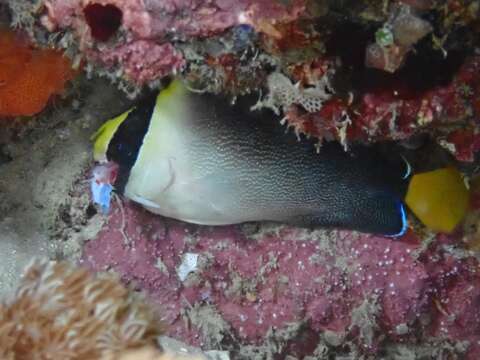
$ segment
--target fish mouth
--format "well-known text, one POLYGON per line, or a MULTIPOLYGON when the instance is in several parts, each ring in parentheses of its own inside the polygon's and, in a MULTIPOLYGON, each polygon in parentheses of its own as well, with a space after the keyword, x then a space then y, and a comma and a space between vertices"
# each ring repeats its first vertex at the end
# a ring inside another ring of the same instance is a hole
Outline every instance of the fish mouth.
POLYGON ((116 162, 112 161, 107 161, 107 162, 96 165, 92 171, 93 179, 91 179, 99 184, 108 184, 113 185, 117 178, 119 171, 119 166, 116 162))
POLYGON ((90 182, 92 199, 95 204, 100 207, 103 214, 109 214, 112 193, 117 176, 118 176, 119 168, 118 164, 112 161, 108 161, 108 162, 96 165, 92 171, 92 177, 90 182))

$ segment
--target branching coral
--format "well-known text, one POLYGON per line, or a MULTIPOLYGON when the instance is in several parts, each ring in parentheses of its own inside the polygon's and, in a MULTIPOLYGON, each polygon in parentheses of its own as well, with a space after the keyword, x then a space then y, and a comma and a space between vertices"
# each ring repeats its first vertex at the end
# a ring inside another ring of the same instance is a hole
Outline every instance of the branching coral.
POLYGON ((156 338, 162 331, 162 327, 145 304, 134 297, 115 277, 108 275, 93 275, 85 269, 77 268, 67 263, 59 263, 35 261, 27 269, 20 286, 12 299, 0 306, 0 358, 5 359, 115 359, 127 349, 134 349, 144 346, 154 346, 156 338))
POLYGON ((306 88, 301 87, 299 83, 293 85, 287 77, 280 73, 273 73, 268 77, 267 81, 269 92, 266 99, 258 104, 257 106, 264 106, 269 107, 278 113, 280 107, 283 111, 293 105, 299 105, 307 112, 312 113, 320 111, 324 102, 331 97, 330 91, 331 91, 327 76, 323 77, 316 82, 315 86, 306 88))

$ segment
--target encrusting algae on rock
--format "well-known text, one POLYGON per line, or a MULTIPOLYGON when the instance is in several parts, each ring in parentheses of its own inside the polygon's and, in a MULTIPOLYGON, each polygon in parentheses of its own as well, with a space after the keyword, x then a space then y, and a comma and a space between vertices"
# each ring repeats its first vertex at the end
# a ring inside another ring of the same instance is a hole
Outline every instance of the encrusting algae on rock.
POLYGON ((59 51, 48 49, 34 49, 26 39, 7 29, 0 29, 0 116, 30 116, 40 112, 46 105, 51 96, 62 92, 67 81, 72 80, 76 73, 71 66, 70 60, 59 51))

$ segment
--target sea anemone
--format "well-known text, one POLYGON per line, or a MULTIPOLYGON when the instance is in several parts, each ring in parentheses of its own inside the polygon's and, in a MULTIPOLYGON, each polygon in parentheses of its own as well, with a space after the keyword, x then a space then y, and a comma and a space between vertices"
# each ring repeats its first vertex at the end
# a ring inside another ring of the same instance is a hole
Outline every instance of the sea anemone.
POLYGON ((66 262, 51 262, 35 260, 27 269, 19 287, 11 299, 0 304, 0 359, 7 359, 118 359, 129 354, 125 350, 154 351, 157 347, 157 337, 163 332, 163 327, 150 310, 134 293, 128 291, 115 276, 108 274, 94 275, 85 269, 76 267, 66 262))

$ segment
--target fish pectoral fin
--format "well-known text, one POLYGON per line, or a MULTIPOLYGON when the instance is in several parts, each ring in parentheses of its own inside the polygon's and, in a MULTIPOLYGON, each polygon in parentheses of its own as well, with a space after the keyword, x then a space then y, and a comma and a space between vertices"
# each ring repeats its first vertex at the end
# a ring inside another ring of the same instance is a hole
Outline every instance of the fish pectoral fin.
POLYGON ((237 170, 219 170, 221 169, 186 179, 179 180, 178 183, 182 186, 203 195, 206 198, 215 199, 219 197, 225 197, 234 199, 244 192, 251 184, 241 177, 241 171, 237 170))
POLYGON ((150 162, 144 161, 139 167, 139 169, 134 169, 130 175, 129 184, 127 184, 127 192, 139 197, 146 198, 137 194, 148 194, 148 198, 155 198, 163 193, 168 191, 173 185, 175 183, 176 177, 174 165, 174 159, 165 157, 150 162))

